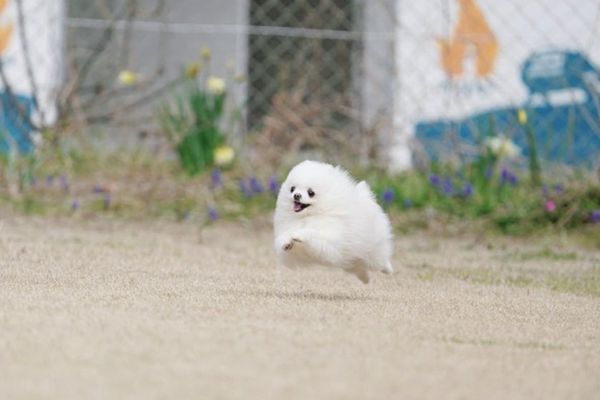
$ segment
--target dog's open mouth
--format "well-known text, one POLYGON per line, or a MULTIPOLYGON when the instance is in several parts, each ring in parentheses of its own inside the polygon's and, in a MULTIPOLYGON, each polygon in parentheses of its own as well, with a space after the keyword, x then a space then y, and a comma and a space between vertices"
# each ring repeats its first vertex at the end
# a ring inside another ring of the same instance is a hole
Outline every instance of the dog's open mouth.
POLYGON ((310 206, 310 204, 306 204, 296 201, 294 201, 294 205, 293 208, 295 212, 300 212, 304 210, 306 208, 310 206))

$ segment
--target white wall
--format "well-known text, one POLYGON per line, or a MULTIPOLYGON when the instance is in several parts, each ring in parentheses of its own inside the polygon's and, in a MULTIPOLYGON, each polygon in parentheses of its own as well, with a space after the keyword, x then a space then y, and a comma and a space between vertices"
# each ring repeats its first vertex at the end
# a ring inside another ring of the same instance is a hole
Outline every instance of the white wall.
MULTIPOLYGON (((19 24, 18 14, 15 1, 8 0, 6 8, 0 13, 0 27, 13 26, 8 45, 2 56, 2 60, 7 79, 14 93, 28 97, 32 96, 33 88, 37 86, 37 94, 41 112, 33 116, 39 120, 42 114, 46 124, 52 123, 56 117, 55 101, 58 88, 63 78, 63 2, 59 0, 46 1, 32 0, 23 0, 23 15, 25 23, 26 44, 31 65, 31 78, 26 68, 27 64, 22 41, 22 28, 19 24)), ((4 89, 0 81, 0 88, 4 89)))

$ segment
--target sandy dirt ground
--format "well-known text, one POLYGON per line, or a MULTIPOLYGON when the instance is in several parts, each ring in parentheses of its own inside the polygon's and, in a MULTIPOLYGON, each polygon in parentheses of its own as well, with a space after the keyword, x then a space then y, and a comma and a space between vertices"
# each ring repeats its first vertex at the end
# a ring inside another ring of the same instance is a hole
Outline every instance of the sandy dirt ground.
POLYGON ((455 235, 450 237, 414 234, 396 238, 395 275, 374 275, 369 286, 337 270, 288 271, 276 268, 268 223, 218 225, 202 232, 188 224, 61 221, 4 216, 0 222, 0 399, 181 399, 600 399, 600 297, 593 290, 600 277, 600 254, 573 247, 559 239, 522 244, 512 240, 455 235))

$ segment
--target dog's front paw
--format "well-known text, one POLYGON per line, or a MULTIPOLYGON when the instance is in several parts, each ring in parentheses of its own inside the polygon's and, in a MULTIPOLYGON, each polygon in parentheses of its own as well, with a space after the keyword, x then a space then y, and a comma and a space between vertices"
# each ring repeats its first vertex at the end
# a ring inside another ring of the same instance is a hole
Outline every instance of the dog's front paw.
POLYGON ((284 243, 283 248, 284 251, 288 251, 292 249, 293 247, 295 242, 301 243, 300 242, 302 241, 296 238, 291 238, 290 240, 284 243))

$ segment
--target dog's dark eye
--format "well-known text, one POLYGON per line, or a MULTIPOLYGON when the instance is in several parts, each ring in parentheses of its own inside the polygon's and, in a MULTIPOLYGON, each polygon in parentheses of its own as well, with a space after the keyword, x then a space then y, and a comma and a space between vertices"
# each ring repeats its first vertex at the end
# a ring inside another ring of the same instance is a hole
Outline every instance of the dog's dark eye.
POLYGON ((310 198, 311 198, 315 196, 315 192, 311 189, 309 188, 307 192, 310 198))
POLYGON ((295 190, 295 186, 292 186, 290 192, 292 192, 292 194, 295 190))

